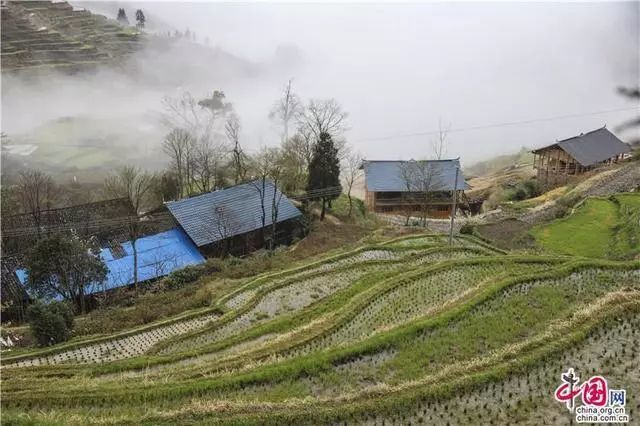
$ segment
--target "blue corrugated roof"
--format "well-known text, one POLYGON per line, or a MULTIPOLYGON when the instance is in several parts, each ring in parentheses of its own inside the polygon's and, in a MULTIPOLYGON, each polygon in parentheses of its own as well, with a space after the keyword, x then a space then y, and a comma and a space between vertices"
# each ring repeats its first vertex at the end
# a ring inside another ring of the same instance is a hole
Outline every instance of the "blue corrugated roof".
MULTIPOLYGON (((212 192, 186 199, 167 203, 168 209, 192 240, 199 247, 237 235, 253 231, 262 227, 262 201, 260 193, 264 192, 265 224, 268 226, 272 224, 272 201, 275 190, 277 198, 282 193, 268 180, 263 191, 260 179, 251 182, 212 192)), ((286 196, 282 195, 279 201, 277 223, 301 216, 301 212, 296 208, 286 196)))
MULTIPOLYGON (((366 189, 371 192, 409 192, 420 191, 421 182, 427 181, 423 176, 430 176, 429 191, 450 191, 454 189, 456 168, 460 168, 459 159, 447 159, 449 160, 393 161, 364 161, 363 166, 365 174, 365 181, 366 189)), ((457 189, 462 190, 471 188, 466 182, 461 169, 459 171, 457 189)))
MULTIPOLYGON (((167 275, 173 271, 192 265, 203 263, 205 260, 191 240, 179 228, 174 228, 167 231, 137 239, 136 244, 138 256, 138 281, 141 282, 167 275)), ((122 257, 115 256, 110 248, 102 248, 100 254, 108 269, 108 273, 105 282, 91 285, 87 292, 89 294, 133 284, 134 259, 131 242, 127 241, 121 245, 123 250, 122 257)), ((20 281, 24 284, 27 278, 25 270, 21 269, 15 271, 20 281)))

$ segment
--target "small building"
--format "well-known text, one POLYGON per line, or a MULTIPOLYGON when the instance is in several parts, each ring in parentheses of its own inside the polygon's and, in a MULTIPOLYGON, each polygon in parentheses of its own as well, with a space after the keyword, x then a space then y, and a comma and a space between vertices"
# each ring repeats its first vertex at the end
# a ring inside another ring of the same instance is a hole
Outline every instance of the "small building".
POLYGON ((460 166, 459 159, 446 159, 447 160, 371 161, 364 160, 361 167, 364 171, 365 177, 365 203, 369 210, 381 213, 405 213, 420 212, 427 207, 426 215, 430 217, 442 218, 449 217, 451 213, 453 197, 453 190, 458 191, 458 200, 463 200, 464 190, 470 188, 466 181, 460 166))
POLYGON ((205 256, 216 256, 227 253, 241 255, 262 247, 265 243, 265 239, 274 238, 273 244, 288 244, 295 238, 302 235, 301 218, 302 214, 284 194, 269 181, 256 180, 185 199, 166 203, 166 207, 179 225, 205 256), (276 235, 272 237, 270 231, 275 220, 276 226, 276 235))
MULTIPOLYGON (((191 240, 177 227, 155 234, 142 236, 136 240, 138 282, 145 282, 166 276, 172 272, 188 266, 203 263, 205 260, 191 240)), ((131 240, 117 245, 101 249, 100 255, 109 270, 105 282, 92 288, 92 292, 106 291, 116 288, 130 285, 134 283, 134 254, 131 240)))
POLYGON ((184 267, 205 262, 205 255, 243 254, 263 246, 266 238, 271 238, 272 223, 277 223, 274 244, 288 243, 302 234, 301 213, 270 181, 255 181, 169 203, 164 206, 139 218, 128 201, 124 199, 109 200, 57 209, 43 210, 36 215, 26 214, 2 217, 2 270, 0 294, 2 303, 11 307, 4 312, 3 320, 22 319, 30 298, 24 287, 27 277, 24 262, 25 252, 39 239, 50 234, 69 232, 84 238, 91 238, 101 247, 100 256, 107 267, 107 277, 103 282, 90 284, 85 292, 89 296, 132 285, 134 281, 134 259, 133 246, 127 226, 133 220, 138 221, 140 234, 136 241, 138 283, 148 282, 165 276, 184 267))
MULTIPOLYGON (((142 236, 136 240, 138 283, 143 283, 163 277, 176 270, 192 265, 202 264, 205 260, 191 240, 178 228, 173 228, 162 232, 142 236)), ((100 249, 100 255, 107 268, 107 276, 103 282, 90 284, 84 292, 87 296, 127 286, 134 284, 134 257, 132 241, 122 241, 100 249)), ((14 270, 21 284, 25 284, 28 276, 23 268, 14 270)))
POLYGON ((137 220, 136 214, 130 201, 125 198, 118 198, 53 209, 45 209, 36 212, 11 215, 3 215, 0 219, 0 225, 2 241, 2 252, 4 256, 21 255, 32 246, 39 239, 44 236, 61 232, 72 232, 81 237, 95 237, 100 245, 125 238, 122 224, 132 220, 137 220))
POLYGON ((533 167, 537 170, 537 180, 546 185, 551 186, 568 182, 571 176, 579 175, 595 168, 621 161, 631 152, 630 146, 619 139, 605 127, 578 135, 532 151, 534 155, 533 167))
POLYGON ((63 232, 70 232, 82 238, 92 238, 102 247, 124 242, 127 238, 122 223, 134 220, 136 216, 129 199, 121 198, 100 201, 56 209, 47 209, 31 213, 0 216, 0 234, 2 240, 0 262, 1 266, 0 289, 0 300, 4 307, 2 321, 23 320, 30 298, 23 285, 26 280, 24 269, 24 259, 27 252, 39 239, 52 234, 63 232))

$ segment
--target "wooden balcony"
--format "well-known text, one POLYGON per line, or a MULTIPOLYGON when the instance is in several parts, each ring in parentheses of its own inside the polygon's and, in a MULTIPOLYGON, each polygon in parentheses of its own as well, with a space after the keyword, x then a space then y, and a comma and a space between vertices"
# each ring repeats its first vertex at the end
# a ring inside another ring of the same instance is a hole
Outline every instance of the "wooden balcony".
POLYGON ((425 204, 432 205, 450 205, 453 201, 450 199, 434 199, 426 201, 424 198, 377 198, 375 201, 376 206, 398 206, 421 205, 425 204))

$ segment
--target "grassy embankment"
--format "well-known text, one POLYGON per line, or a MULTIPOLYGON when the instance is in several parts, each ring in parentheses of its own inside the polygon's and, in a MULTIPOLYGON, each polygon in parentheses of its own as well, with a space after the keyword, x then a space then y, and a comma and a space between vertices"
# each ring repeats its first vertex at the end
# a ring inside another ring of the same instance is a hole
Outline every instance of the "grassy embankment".
POLYGON ((596 258, 616 258, 621 259, 632 258, 640 252, 640 194, 630 193, 616 195, 607 199, 601 198, 589 198, 576 208, 574 213, 566 217, 547 224, 534 227, 531 232, 540 246, 547 250, 558 253, 596 258))

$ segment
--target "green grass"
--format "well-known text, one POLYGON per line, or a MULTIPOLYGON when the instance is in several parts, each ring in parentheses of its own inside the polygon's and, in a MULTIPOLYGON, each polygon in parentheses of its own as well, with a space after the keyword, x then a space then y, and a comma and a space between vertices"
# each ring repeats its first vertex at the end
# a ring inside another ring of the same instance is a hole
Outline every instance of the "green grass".
MULTIPOLYGON (((616 379, 635 369, 635 331, 640 312, 640 262, 619 262, 563 256, 519 256, 502 253, 467 236, 456 240, 473 248, 439 246, 434 236, 422 235, 392 240, 376 248, 404 256, 374 260, 369 256, 344 261, 373 247, 367 246, 283 271, 257 276, 222 295, 214 303, 224 314, 211 326, 170 341, 174 344, 191 340, 226 324, 258 305, 261 298, 316 275, 331 283, 336 276, 353 271, 353 282, 302 308, 259 319, 238 333, 170 355, 147 354, 103 364, 63 365, 3 369, 2 404, 3 420, 9 424, 316 424, 445 424, 493 424, 516 423, 511 404, 528 408, 519 411, 517 421, 539 425, 546 416, 536 408, 542 399, 535 399, 535 392, 551 390, 558 374, 548 368, 563 364, 576 346, 594 339, 609 343, 613 328, 623 344, 604 344, 610 353, 598 353, 598 358, 630 370, 617 372, 616 379), (250 297, 230 305, 225 303, 250 290, 250 297), (217 358, 217 353, 237 346, 241 349, 217 358), (507 408, 504 415, 493 410, 500 404, 507 408)), ((605 201, 614 206, 613 230, 627 205, 635 212, 637 199, 624 196, 605 201)), ((580 368, 594 367, 588 347, 579 354, 580 368)), ((296 296, 294 291, 284 293, 282 304, 287 306, 296 296)), ((547 417, 550 423, 563 422, 564 418, 547 417)), ((605 210, 596 202, 595 213, 605 210)), ((635 391, 634 383, 622 383, 635 391)))
POLYGON ((526 210, 530 208, 536 207, 545 203, 546 202, 557 199, 561 197, 567 193, 571 188, 570 186, 566 185, 551 190, 544 193, 536 197, 520 201, 516 201, 509 205, 507 207, 515 211, 521 212, 526 210))
MULTIPOLYGON (((345 348, 270 365, 259 366, 243 373, 196 377, 188 381, 177 381, 169 375, 160 382, 125 381, 120 385, 101 385, 99 381, 64 383, 54 376, 48 379, 25 377, 23 387, 32 390, 26 393, 16 392, 14 377, 9 377, 9 394, 13 397, 4 405, 15 415, 16 405, 30 407, 35 418, 62 411, 76 414, 86 420, 95 415, 112 420, 125 416, 132 424, 141 418, 135 407, 176 406, 194 401, 236 400, 238 405, 230 406, 231 413, 191 409, 190 413, 204 423, 209 416, 225 416, 226 421, 231 421, 231 414, 254 415, 257 400, 275 404, 306 396, 311 399, 319 384, 326 391, 337 388, 347 392, 356 391, 344 401, 329 401, 317 403, 309 413, 302 402, 294 403, 293 407, 275 405, 259 419, 270 424, 300 423, 304 416, 314 414, 304 423, 322 422, 327 405, 333 406, 331 416, 337 420, 350 418, 351 413, 384 415, 398 413, 397 408, 408 410, 412 400, 418 395, 441 397, 448 394, 456 387, 472 390, 474 383, 484 384, 493 380, 500 380, 517 366, 540 362, 548 354, 565 346, 573 339, 583 339, 589 326, 600 323, 602 316, 596 309, 587 315, 570 315, 585 295, 589 301, 607 292, 626 285, 630 276, 615 266, 602 263, 596 266, 605 270, 593 273, 588 264, 562 268, 538 278, 532 277, 510 280, 487 287, 476 297, 436 317, 424 319, 350 348, 345 348), (400 352, 390 361, 370 369, 362 368, 354 373, 341 374, 335 371, 335 366, 391 348, 400 352), (389 395, 360 395, 359 382, 390 377, 389 386, 401 386, 389 395), (580 289, 569 277, 579 270, 590 286, 580 289), (516 356, 498 349, 516 342, 521 342, 520 354, 516 356), (478 355, 485 365, 481 370, 465 361, 478 355), (561 322, 562 327, 546 327, 554 318, 570 320, 561 322), (431 376, 441 377, 435 388, 429 385, 431 376), (52 395, 50 386, 59 386, 59 391, 52 395), (444 371, 443 366, 457 366, 451 371, 444 371), (535 288, 527 284, 532 280, 539 283, 535 288), (586 329, 582 329, 582 317, 586 323, 586 329)), ((618 308, 624 308, 623 303, 612 303, 608 317, 618 308)), ((169 417, 174 424, 181 417, 169 417)), ((626 266, 637 269, 637 263, 626 266)))
POLYGON ((538 244, 547 250, 558 253, 595 258, 606 258, 610 256, 610 245, 614 237, 615 228, 619 220, 618 206, 610 199, 588 199, 569 217, 557 220, 549 224, 534 227, 531 232, 538 244))
POLYGON ((618 204, 620 217, 618 225, 614 229, 615 235, 611 246, 613 255, 618 258, 630 258, 640 253, 640 194, 636 193, 630 194, 618 194, 611 199, 618 204))
POLYGON ((375 215, 368 215, 363 201, 352 196, 352 203, 351 216, 349 216, 349 200, 346 194, 343 193, 336 199, 332 201, 332 205, 329 212, 342 220, 350 220, 356 222, 363 222, 375 220, 375 215))

